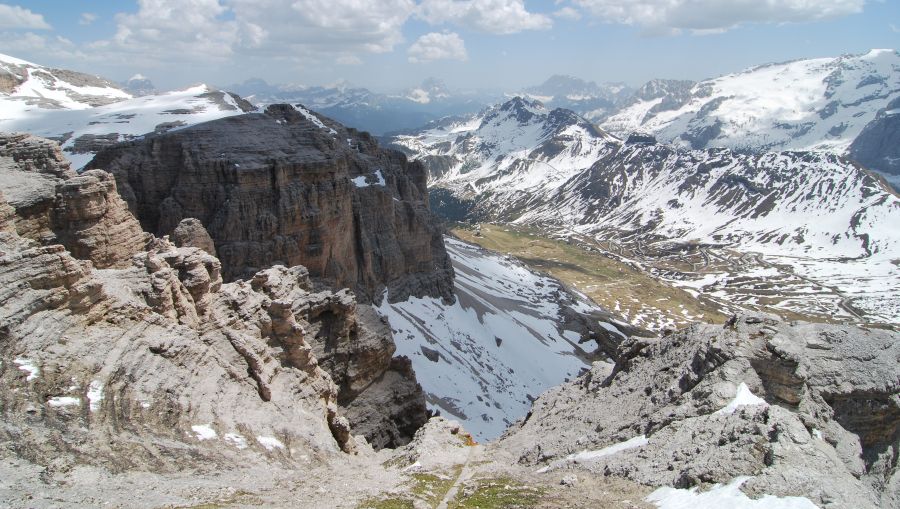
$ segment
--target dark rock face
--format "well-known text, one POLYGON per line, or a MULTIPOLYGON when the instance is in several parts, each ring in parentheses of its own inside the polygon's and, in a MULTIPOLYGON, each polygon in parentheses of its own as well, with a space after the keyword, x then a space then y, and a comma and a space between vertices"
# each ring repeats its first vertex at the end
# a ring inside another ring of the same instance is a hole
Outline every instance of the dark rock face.
POLYGON ((300 106, 272 105, 266 111, 227 118, 115 146, 98 154, 89 167, 106 169, 116 176, 121 193, 146 230, 161 235, 170 234, 184 217, 199 218, 214 241, 226 281, 246 277, 257 270, 277 263, 308 266, 311 276, 335 287, 351 287, 365 301, 377 300, 386 286, 392 299, 402 299, 411 294, 451 297, 452 270, 437 226, 429 212, 425 169, 418 163, 409 163, 401 153, 381 149, 368 134, 345 128, 325 118, 316 117, 300 106))
POLYGON ((897 188, 900 179, 900 96, 889 104, 886 109, 879 112, 875 119, 868 124, 850 146, 849 157, 866 167, 892 176, 892 181, 897 188))

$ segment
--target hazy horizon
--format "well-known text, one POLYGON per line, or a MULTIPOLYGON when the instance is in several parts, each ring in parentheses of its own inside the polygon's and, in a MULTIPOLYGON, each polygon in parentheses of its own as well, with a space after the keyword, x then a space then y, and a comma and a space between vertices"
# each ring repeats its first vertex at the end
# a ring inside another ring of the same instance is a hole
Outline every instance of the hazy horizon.
POLYGON ((716 0, 640 0, 629 2, 602 0, 521 1, 517 0, 201 0, 73 1, 35 0, 0 4, 0 52, 40 64, 98 74, 120 82, 141 73, 161 89, 176 89, 201 82, 224 87, 257 77, 271 84, 326 85, 342 82, 380 92, 396 92, 434 76, 453 89, 509 91, 539 84, 556 73, 599 83, 622 82, 634 87, 654 78, 702 80, 765 63, 863 53, 874 48, 896 48, 900 39, 900 8, 890 2, 875 0, 825 0, 814 3, 798 0, 720 2, 716 0))

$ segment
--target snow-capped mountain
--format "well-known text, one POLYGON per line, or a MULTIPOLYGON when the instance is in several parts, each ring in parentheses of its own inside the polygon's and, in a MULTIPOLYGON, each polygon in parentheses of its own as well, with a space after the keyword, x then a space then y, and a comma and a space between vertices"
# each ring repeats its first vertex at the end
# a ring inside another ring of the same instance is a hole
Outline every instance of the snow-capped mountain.
POLYGON ((586 325, 573 317, 588 316, 601 332, 611 336, 606 344, 616 344, 627 335, 638 332, 626 324, 619 322, 585 298, 563 288, 557 281, 529 270, 519 262, 446 236, 445 245, 454 265, 456 301, 450 306, 438 298, 414 298, 393 304, 385 297, 377 311, 389 321, 397 348, 396 353, 410 358, 431 408, 459 421, 480 440, 496 438, 514 420, 528 411, 534 398, 554 385, 573 379, 595 359, 596 341, 587 341, 586 325))
MULTIPOLYGON (((234 94, 199 85, 180 91, 135 97, 111 81, 95 76, 67 70, 49 68, 0 54, 0 131, 12 132, 20 131, 54 139, 60 142, 66 156, 76 170, 87 164, 98 150, 115 143, 135 138, 146 134, 180 128, 226 116, 244 113, 255 109, 251 104, 234 94)), ((138 75, 128 82, 136 86, 153 86, 142 76, 138 75)))
POLYGON ((517 95, 540 101, 548 107, 553 108, 561 107, 572 110, 589 119, 594 121, 604 118, 616 109, 618 105, 632 94, 633 89, 623 83, 614 82, 599 84, 592 81, 586 81, 576 77, 563 75, 553 75, 540 85, 529 87, 517 95))
POLYGON ((604 118, 597 118, 593 119, 600 121, 604 129, 624 138, 637 131, 643 131, 643 122, 645 118, 652 118, 660 112, 676 110, 685 105, 691 99, 691 91, 695 84, 693 81, 681 80, 653 79, 641 86, 626 100, 621 103, 618 108, 604 118))
POLYGON ((61 109, 85 109, 131 98, 133 96, 113 82, 97 76, 68 70, 47 67, 6 55, 0 53, 0 117, 7 119, 28 108, 61 109))
POLYGON ((409 89, 404 93, 404 97, 411 101, 422 104, 427 104, 434 102, 447 100, 453 97, 453 94, 443 82, 435 78, 427 78, 420 86, 409 89))
MULTIPOLYGON (((796 152, 744 154, 725 149, 689 150, 657 144, 650 138, 638 136, 624 142, 604 132, 568 110, 548 110, 538 103, 516 98, 475 118, 412 135, 395 137, 394 143, 425 162, 431 170, 432 185, 449 189, 459 198, 468 201, 472 215, 505 222, 538 225, 559 233, 603 241, 610 239, 630 244, 637 253, 664 252, 674 246, 697 246, 763 255, 767 261, 747 264, 743 269, 750 275, 763 268, 770 272, 757 274, 774 280, 777 274, 813 281, 809 292, 826 287, 833 290, 833 311, 819 310, 850 318, 862 313, 875 320, 895 322, 900 314, 900 271, 893 262, 900 247, 900 199, 873 176, 847 160, 830 154, 796 152), (845 300, 851 299, 855 308, 848 309, 845 300)), ((714 287, 735 274, 684 271, 671 277, 684 286, 715 293, 714 287)), ((798 304, 785 302, 777 304, 788 309, 798 304)), ((732 300, 727 306, 748 304, 732 300)))
POLYGON ((125 82, 122 85, 123 89, 136 97, 148 95, 152 95, 160 93, 150 79, 140 74, 135 74, 125 82))
POLYGON ((873 50, 865 54, 801 60, 760 66, 694 84, 686 94, 684 90, 635 97, 633 101, 600 125, 614 134, 623 135, 633 131, 651 132, 660 140, 694 148, 723 147, 742 150, 815 150, 844 155, 852 142, 889 102, 900 95, 900 53, 893 50, 873 50))
POLYGON ((175 129, 227 116, 245 113, 254 110, 253 106, 236 95, 212 89, 203 84, 185 90, 133 98, 101 106, 78 110, 50 109, 38 106, 28 106, 10 114, 9 110, 4 110, 0 122, 0 131, 18 131, 31 133, 60 141, 64 153, 77 171, 91 160, 96 152, 107 146, 151 133, 175 129))
POLYGON ((385 94, 373 92, 365 88, 351 86, 345 83, 328 86, 270 85, 261 79, 256 78, 227 87, 257 105, 285 102, 302 103, 312 109, 348 126, 380 135, 391 132, 417 128, 442 117, 475 113, 499 98, 499 94, 487 94, 478 92, 452 91, 441 82, 433 78, 427 79, 421 84, 396 94, 385 94))

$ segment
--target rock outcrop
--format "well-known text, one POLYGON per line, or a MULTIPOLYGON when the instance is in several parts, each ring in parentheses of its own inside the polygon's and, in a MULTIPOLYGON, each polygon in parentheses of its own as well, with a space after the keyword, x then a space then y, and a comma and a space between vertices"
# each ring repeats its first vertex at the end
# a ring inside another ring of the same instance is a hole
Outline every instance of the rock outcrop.
POLYGON ((182 220, 172 232, 171 239, 178 247, 197 247, 216 257, 215 245, 205 228, 200 221, 194 218, 187 218, 182 220))
POLYGON ((897 97, 878 113, 874 119, 866 125, 850 146, 847 156, 868 168, 885 174, 895 188, 900 188, 900 147, 897 141, 900 137, 900 97, 897 97))
POLYGON ((423 395, 406 361, 392 358, 394 343, 370 307, 358 307, 351 293, 315 290, 305 268, 275 265, 243 281, 223 283, 221 261, 195 245, 203 232, 186 221, 182 247, 143 232, 117 193, 113 177, 97 169, 75 176, 57 162, 58 148, 45 140, 2 135, 0 141, 8 149, 0 155, 4 184, 0 206, 0 441, 18 456, 51 472, 86 464, 117 472, 132 470, 170 472, 187 468, 217 468, 247 462, 249 454, 291 464, 321 461, 341 451, 353 454, 370 442, 378 447, 405 444, 427 417, 423 395), (23 206, 29 197, 41 207, 33 210, 23 206), (141 243, 129 241, 138 231, 141 243), (21 216, 39 209, 40 215, 21 216))
POLYGON ((72 171, 55 142, 24 134, 2 134, 0 138, 0 176, 4 183, 4 193, 9 205, 15 209, 15 228, 19 235, 44 245, 61 244, 77 259, 89 260, 98 268, 130 265, 131 257, 145 248, 149 239, 118 194, 114 177, 102 171, 91 171, 77 175, 72 171))
POLYGON ((425 169, 418 163, 409 163, 401 153, 381 149, 370 135, 343 127, 300 106, 271 105, 265 111, 226 118, 116 146, 100 152, 89 167, 108 170, 115 175, 122 195, 145 229, 157 235, 169 235, 184 218, 198 218, 213 239, 226 281, 249 277, 258 270, 277 264, 307 266, 312 277, 334 288, 351 287, 364 301, 379 300, 385 287, 390 289, 390 298, 401 300, 410 295, 452 296, 452 270, 438 229, 429 212, 425 169))
POLYGON ((548 469, 580 467, 650 485, 682 488, 728 482, 740 476, 753 476, 742 488, 753 497, 761 494, 805 496, 821 507, 900 507, 900 472, 897 467, 900 444, 900 374, 898 367, 900 340, 895 332, 855 327, 782 322, 767 316, 736 316, 725 326, 697 325, 655 340, 632 338, 622 344, 612 374, 599 364, 578 380, 545 393, 536 402, 531 413, 505 436, 500 445, 525 464, 546 464, 548 469))

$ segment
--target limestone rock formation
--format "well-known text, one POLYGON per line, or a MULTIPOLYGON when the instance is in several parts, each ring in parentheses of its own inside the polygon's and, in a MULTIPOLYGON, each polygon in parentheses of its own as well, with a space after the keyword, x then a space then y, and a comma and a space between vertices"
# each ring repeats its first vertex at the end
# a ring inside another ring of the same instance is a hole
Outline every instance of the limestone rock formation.
POLYGON ((343 127, 300 106, 272 105, 263 113, 249 113, 117 145, 98 154, 89 167, 108 170, 116 176, 120 192, 145 229, 157 235, 169 235, 184 218, 198 218, 213 239, 226 281, 249 277, 258 270, 277 264, 306 266, 314 278, 336 288, 349 287, 367 301, 379 299, 385 287, 390 288, 391 299, 403 300, 408 294, 452 297, 452 269, 438 229, 429 212, 425 169, 418 163, 410 163, 398 152, 381 149, 370 135, 343 127))
MULTIPOLYGON (((159 239, 139 230, 141 243, 128 243, 138 223, 118 196, 113 177, 97 169, 72 177, 67 168, 54 166, 58 148, 44 140, 1 135, 6 147, 19 144, 0 155, 4 184, 0 207, 0 423, 0 443, 28 462, 53 470, 87 464, 118 472, 136 469, 159 472, 230 465, 248 461, 248 455, 290 463, 318 462, 341 451, 355 454, 367 440, 379 447, 407 443, 427 417, 423 395, 407 363, 393 357, 393 342, 370 308, 359 308, 350 292, 315 291, 304 267, 273 266, 246 280, 223 284, 221 262, 203 249, 159 239), (33 210, 23 205, 30 196, 41 206, 33 210), (8 203, 6 192, 18 199, 8 203), (36 209, 42 214, 22 217, 36 209)), ((200 228, 187 228, 186 244, 198 240, 200 228)))
POLYGON ((184 218, 173 231, 171 237, 172 241, 179 247, 196 247, 201 249, 213 256, 216 256, 215 246, 212 239, 201 222, 194 218, 184 218))
POLYGON ((578 380, 545 393, 536 402, 531 413, 505 436, 500 446, 527 464, 544 464, 550 469, 580 467, 654 486, 688 487, 729 482, 738 476, 753 476, 742 488, 751 495, 767 494, 805 496, 821 507, 898 507, 900 488, 897 453, 900 448, 900 339, 895 332, 846 326, 782 322, 767 316, 736 316, 725 326, 697 325, 655 340, 634 337, 623 343, 611 374, 598 365, 578 380))
POLYGON ((57 145, 49 140, 22 134, 0 134, 0 177, 4 184, 5 195, 9 205, 15 209, 15 226, 19 235, 44 245, 62 244, 75 258, 89 260, 98 268, 129 265, 131 257, 146 246, 149 238, 128 210, 117 191, 115 179, 103 171, 91 171, 78 175, 72 172, 57 145))

